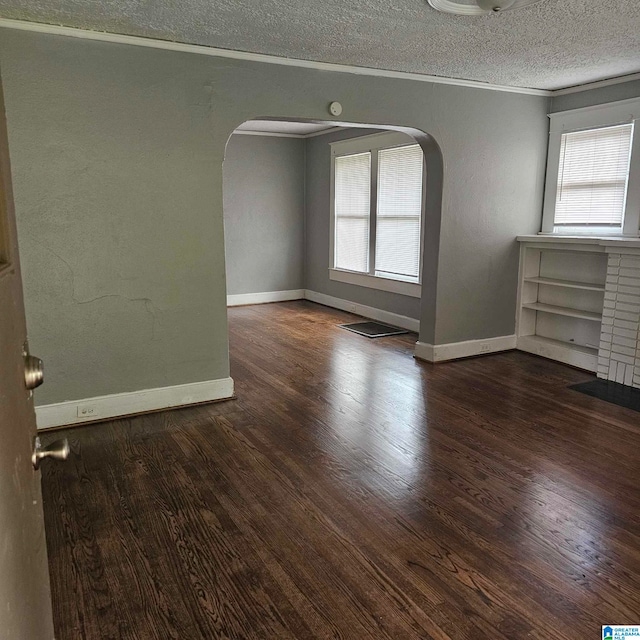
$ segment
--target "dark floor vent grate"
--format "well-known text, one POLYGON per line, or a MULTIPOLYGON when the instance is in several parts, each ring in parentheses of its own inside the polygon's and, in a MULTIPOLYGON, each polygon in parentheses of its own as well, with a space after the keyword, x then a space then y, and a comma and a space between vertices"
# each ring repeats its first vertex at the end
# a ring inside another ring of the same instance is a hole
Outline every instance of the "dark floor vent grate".
POLYGON ((569 388, 599 399, 630 409, 640 412, 640 390, 629 386, 614 382, 603 380, 597 380, 573 385, 571 384, 569 388))
POLYGON ((409 331, 395 327, 375 322, 357 322, 359 323, 344 324, 338 325, 341 327, 358 334, 371 338, 383 337, 396 335, 407 334, 409 331))

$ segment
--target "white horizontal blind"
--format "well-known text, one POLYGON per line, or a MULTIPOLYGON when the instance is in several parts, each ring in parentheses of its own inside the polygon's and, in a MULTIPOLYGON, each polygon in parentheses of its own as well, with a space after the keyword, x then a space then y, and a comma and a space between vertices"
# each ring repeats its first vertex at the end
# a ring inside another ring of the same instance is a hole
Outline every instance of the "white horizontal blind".
POLYGON ((624 215, 633 132, 633 124, 626 124, 562 134, 554 223, 555 226, 574 226, 591 225, 615 227, 622 227, 624 215))
POLYGON ((335 268, 367 273, 369 269, 370 200, 371 168, 371 152, 336 157, 335 162, 335 174, 334 178, 335 192, 335 268))
POLYGON ((380 150, 378 154, 378 199, 376 229, 375 269, 377 273, 403 278, 419 278, 423 170, 423 153, 419 144, 380 150))

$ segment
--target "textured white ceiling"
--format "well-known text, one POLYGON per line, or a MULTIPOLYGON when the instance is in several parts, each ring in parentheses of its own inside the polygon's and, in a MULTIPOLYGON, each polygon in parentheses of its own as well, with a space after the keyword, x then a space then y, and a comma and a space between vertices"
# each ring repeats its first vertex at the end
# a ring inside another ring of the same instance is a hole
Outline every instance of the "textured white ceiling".
POLYGON ((295 58, 467 79, 520 87, 555 89, 640 71, 640 2, 636 0, 545 0, 530 7, 482 17, 464 17, 438 13, 422 0, 157 0, 0 0, 0 17, 27 20, 295 58))
POLYGON ((334 128, 334 124, 319 124, 298 122, 282 121, 258 120, 251 120, 245 122, 236 129, 238 131, 246 131, 293 134, 298 135, 305 135, 334 128))

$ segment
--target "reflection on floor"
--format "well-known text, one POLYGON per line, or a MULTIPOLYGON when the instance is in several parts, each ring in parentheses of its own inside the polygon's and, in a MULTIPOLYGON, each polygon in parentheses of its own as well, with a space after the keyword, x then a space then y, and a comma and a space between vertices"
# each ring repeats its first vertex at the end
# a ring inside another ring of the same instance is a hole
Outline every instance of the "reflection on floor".
POLYGON ((357 318, 304 301, 230 309, 232 369, 238 400, 67 430, 75 454, 67 464, 45 466, 43 485, 57 640, 121 638, 141 639, 260 638, 446 639, 597 638, 602 624, 639 622, 640 606, 640 431, 636 413, 572 391, 566 385, 593 379, 588 374, 517 352, 436 365, 422 364, 411 357, 415 334, 368 341, 336 326, 357 318))

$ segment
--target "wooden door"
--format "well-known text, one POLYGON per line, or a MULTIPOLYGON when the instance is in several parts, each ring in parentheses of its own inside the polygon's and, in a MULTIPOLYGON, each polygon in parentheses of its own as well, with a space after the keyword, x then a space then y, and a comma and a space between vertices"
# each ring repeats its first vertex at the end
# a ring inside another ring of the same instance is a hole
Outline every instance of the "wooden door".
POLYGON ((25 360, 23 350, 26 343, 26 330, 12 193, 7 136, 2 88, 0 80, 0 638, 15 640, 50 640, 54 637, 52 619, 49 580, 42 505, 40 472, 34 469, 31 458, 36 434, 35 416, 32 398, 25 384, 25 360))

